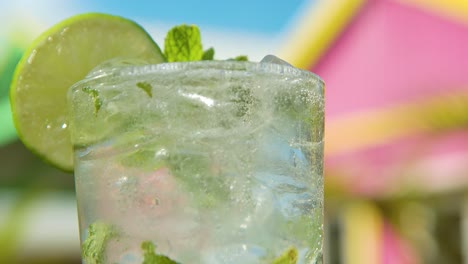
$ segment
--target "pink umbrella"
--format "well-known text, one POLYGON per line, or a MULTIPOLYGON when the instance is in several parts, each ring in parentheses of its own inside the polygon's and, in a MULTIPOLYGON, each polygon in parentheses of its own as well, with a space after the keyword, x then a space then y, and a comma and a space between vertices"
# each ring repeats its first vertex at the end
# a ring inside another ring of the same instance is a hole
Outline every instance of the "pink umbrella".
POLYGON ((387 195, 408 188, 424 191, 442 191, 468 184, 468 178, 459 174, 467 171, 468 157, 468 119, 465 114, 468 109, 468 24, 437 15, 425 9, 393 0, 351 0, 340 6, 332 5, 341 17, 351 16, 352 11, 358 10, 357 14, 341 33, 337 28, 344 22, 334 18, 335 27, 324 24, 325 32, 311 28, 312 33, 324 33, 316 38, 310 37, 310 46, 302 44, 301 48, 287 46, 293 54, 284 54, 285 58, 298 66, 307 68, 321 76, 326 82, 326 156, 327 180, 347 185, 351 191, 372 196, 387 195), (316 48, 326 51, 320 55, 307 51, 316 48), (325 49, 323 39, 334 39, 325 49), (309 63, 300 54, 311 57, 309 63), (443 177, 445 185, 441 185, 439 177, 443 177), (424 167, 430 162, 430 170, 424 167), (330 37, 334 33, 336 38, 330 37))
MULTIPOLYGON (((322 9, 314 9, 290 38, 290 42, 281 56, 295 65, 315 72, 326 81, 325 177, 328 190, 340 190, 356 196, 374 199, 389 198, 408 193, 421 194, 451 192, 468 187, 468 22, 468 4, 464 1, 443 1, 352 0, 340 2, 326 1, 322 9), (435 8, 431 3, 445 8, 435 8), (457 2, 459 8, 453 8, 457 2)), ((384 220, 383 228, 374 231, 382 233, 383 241, 382 263, 416 263, 408 249, 388 222, 384 220)))

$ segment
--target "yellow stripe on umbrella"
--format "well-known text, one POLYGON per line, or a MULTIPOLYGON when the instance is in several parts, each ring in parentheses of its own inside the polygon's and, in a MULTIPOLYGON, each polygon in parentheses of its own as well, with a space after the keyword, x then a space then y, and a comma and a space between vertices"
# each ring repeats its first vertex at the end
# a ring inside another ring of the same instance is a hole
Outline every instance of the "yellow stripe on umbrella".
POLYGON ((468 23, 468 0, 397 0, 403 3, 411 4, 416 6, 430 11, 459 21, 463 23, 468 23))
POLYGON ((367 0, 349 0, 345 1, 339 0, 334 1, 320 1, 318 7, 313 3, 300 19, 299 23, 295 24, 299 27, 292 29, 286 40, 286 44, 279 53, 279 57, 287 61, 296 67, 306 69, 315 64, 328 48, 341 33, 345 27, 361 7, 367 0))
POLYGON ((356 112, 326 121, 325 146, 325 152, 327 156, 343 152, 362 149, 374 145, 386 143, 404 136, 425 133, 434 133, 442 130, 466 127, 468 126, 468 90, 464 90, 426 98, 407 103, 403 103, 389 107, 375 110, 371 110, 363 112, 356 112))

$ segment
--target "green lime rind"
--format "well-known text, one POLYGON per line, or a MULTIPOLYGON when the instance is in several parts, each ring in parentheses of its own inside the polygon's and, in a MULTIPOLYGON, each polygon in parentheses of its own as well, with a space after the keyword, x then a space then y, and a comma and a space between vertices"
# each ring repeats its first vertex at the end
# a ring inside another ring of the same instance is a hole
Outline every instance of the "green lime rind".
POLYGON ((118 58, 142 59, 150 63, 159 63, 165 60, 160 49, 150 36, 141 26, 130 20, 116 16, 98 13, 88 13, 71 17, 57 24, 39 36, 24 54, 17 67, 10 88, 10 100, 14 123, 19 137, 27 148, 52 165, 66 171, 73 171, 73 151, 71 143, 67 100, 67 92, 69 87, 86 76, 96 66, 108 60, 118 58))

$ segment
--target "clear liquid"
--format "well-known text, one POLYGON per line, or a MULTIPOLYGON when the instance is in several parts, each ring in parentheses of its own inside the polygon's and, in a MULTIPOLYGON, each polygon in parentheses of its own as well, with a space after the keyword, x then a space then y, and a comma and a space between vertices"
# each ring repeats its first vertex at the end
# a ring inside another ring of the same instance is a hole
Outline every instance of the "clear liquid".
POLYGON ((323 94, 321 87, 310 87, 303 75, 285 74, 280 66, 273 66, 274 72, 217 69, 207 73, 207 69, 185 70, 168 73, 133 74, 124 78, 114 77, 92 82, 89 87, 98 89, 101 106, 97 114, 93 106, 96 100, 78 88, 72 95, 74 106, 74 140, 77 144, 75 176, 82 242, 86 241, 89 227, 94 223, 104 223, 114 229, 113 236, 106 238, 102 260, 106 263, 143 263, 142 241, 152 241, 156 247, 156 253, 167 256, 181 264, 190 263, 210 264, 219 263, 271 263, 290 248, 298 249, 298 263, 321 263, 323 192, 322 164, 323 94), (152 87, 152 97, 133 86, 143 80, 152 87))

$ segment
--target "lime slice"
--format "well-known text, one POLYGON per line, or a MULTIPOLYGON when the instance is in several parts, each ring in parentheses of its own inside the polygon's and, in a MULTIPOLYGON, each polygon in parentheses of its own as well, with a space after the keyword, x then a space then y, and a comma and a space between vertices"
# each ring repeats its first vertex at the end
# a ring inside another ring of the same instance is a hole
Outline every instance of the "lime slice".
POLYGON ((120 17, 96 13, 90 13, 71 17, 54 26, 41 35, 26 52, 17 66, 10 90, 10 96, 13 118, 19 137, 26 146, 46 161, 59 168, 68 171, 73 171, 73 154, 68 125, 67 106, 67 90, 71 85, 85 77, 88 72, 101 63, 110 59, 118 58, 141 59, 151 63, 160 63, 164 60, 161 50, 144 29, 133 21, 120 17))

